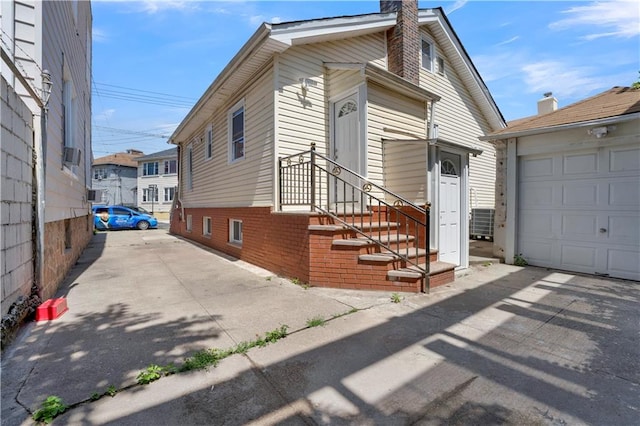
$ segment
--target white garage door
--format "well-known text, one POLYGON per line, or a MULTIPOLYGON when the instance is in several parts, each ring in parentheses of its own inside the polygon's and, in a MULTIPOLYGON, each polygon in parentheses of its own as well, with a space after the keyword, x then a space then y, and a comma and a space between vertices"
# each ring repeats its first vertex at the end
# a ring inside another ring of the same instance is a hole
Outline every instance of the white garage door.
POLYGON ((541 266, 635 280, 640 280, 640 148, 636 146, 622 146, 556 154, 524 156, 519 158, 519 201, 517 253, 521 254, 531 265, 541 266))

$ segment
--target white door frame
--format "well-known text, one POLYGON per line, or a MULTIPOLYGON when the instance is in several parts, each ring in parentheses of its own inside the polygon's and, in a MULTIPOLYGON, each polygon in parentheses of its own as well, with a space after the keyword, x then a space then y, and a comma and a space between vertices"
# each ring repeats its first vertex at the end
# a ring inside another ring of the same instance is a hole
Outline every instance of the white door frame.
POLYGON ((430 242, 431 247, 439 247, 439 226, 440 181, 441 151, 461 156, 460 157, 460 205, 459 209, 460 219, 460 230, 459 241, 460 263, 456 269, 463 269, 468 268, 469 264, 469 207, 469 152, 463 148, 459 149, 447 146, 446 148, 436 146, 431 150, 434 160, 432 165, 430 174, 432 178, 431 186, 433 195, 433 203, 430 213, 430 231, 431 235, 430 242))
POLYGON ((360 170, 356 172, 364 177, 367 177, 367 146, 366 99, 367 93, 365 84, 361 84, 330 98, 329 99, 329 148, 328 157, 333 159, 335 150, 335 106, 337 102, 349 96, 355 94, 358 102, 358 108, 359 130, 358 134, 359 142, 359 166, 360 170))

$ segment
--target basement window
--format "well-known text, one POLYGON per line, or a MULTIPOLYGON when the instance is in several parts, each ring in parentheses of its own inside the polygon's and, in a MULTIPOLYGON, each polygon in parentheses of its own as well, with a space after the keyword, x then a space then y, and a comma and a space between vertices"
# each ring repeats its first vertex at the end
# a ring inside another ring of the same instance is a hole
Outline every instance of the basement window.
POLYGON ((229 224, 229 242, 235 244, 242 244, 243 240, 242 227, 242 220, 230 219, 229 224))
POLYGON ((212 233, 212 221, 211 217, 203 217, 203 236, 205 236, 210 237, 212 233))
POLYGON ((187 215, 186 218, 186 231, 188 232, 192 232, 192 215, 187 215))

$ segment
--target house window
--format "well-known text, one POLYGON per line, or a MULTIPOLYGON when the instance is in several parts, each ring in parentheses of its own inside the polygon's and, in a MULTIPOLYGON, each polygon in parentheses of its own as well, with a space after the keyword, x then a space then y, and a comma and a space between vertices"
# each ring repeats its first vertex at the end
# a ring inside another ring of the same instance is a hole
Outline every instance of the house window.
POLYGON ((421 50, 421 64, 423 68, 431 72, 433 71, 433 45, 429 40, 422 39, 421 50))
POLYGON ((193 164, 192 145, 187 146, 186 164, 186 187, 189 191, 193 189, 193 164))
POLYGON ((187 215, 186 218, 186 230, 187 232, 191 232, 192 230, 192 215, 187 215))
POLYGON ((149 176, 158 175, 158 162, 150 162, 146 163, 143 163, 143 176, 149 176))
POLYGON ((172 202, 174 198, 175 194, 175 187, 165 187, 164 190, 164 202, 172 202))
POLYGON ((158 202, 158 192, 156 188, 148 187, 150 188, 143 188, 143 202, 154 202, 158 202))
POLYGON ((209 159, 212 158, 213 148, 213 129, 211 124, 206 127, 207 128, 205 132, 205 143, 204 147, 205 151, 205 159, 209 159))
POLYGON ((245 140, 244 102, 242 101, 232 108, 229 114, 228 124, 229 126, 229 142, 230 162, 232 162, 244 158, 245 140))
POLYGON ((95 168, 94 171, 94 179, 98 180, 105 179, 108 177, 108 173, 106 169, 100 168, 95 168))
POLYGON ((439 56, 437 59, 437 68, 438 66, 437 72, 442 75, 444 75, 445 71, 445 67, 444 60, 443 58, 439 56))
POLYGON ((164 174, 176 174, 177 172, 177 160, 165 160, 164 163, 164 174))
POLYGON ((203 235, 206 236, 211 236, 212 232, 212 221, 211 217, 203 217, 203 235))
POLYGON ((242 244, 242 220, 230 219, 229 224, 229 242, 237 244, 242 244))

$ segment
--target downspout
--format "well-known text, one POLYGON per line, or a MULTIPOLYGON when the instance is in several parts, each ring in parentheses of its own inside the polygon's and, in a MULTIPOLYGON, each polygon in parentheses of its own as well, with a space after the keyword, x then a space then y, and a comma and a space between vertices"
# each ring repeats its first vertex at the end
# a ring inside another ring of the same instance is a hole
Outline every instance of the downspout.
POLYGON ((40 137, 35 140, 34 150, 35 154, 34 159, 36 187, 35 213, 36 231, 36 251, 35 274, 37 281, 38 296, 42 301, 44 296, 44 250, 45 244, 44 240, 45 228, 45 178, 47 135, 48 111, 48 103, 52 88, 51 77, 48 71, 44 70, 42 73, 42 90, 41 121, 40 137))
POLYGON ((429 260, 431 233, 431 201, 432 197, 431 182, 429 168, 429 156, 431 143, 431 139, 434 135, 435 130, 435 126, 434 122, 435 114, 436 101, 432 99, 430 103, 430 113, 428 130, 427 135, 427 143, 425 149, 426 183, 425 187, 426 193, 426 201, 425 205, 426 215, 425 248, 427 251, 425 278, 423 283, 424 287, 421 292, 430 293, 430 264, 429 260))

